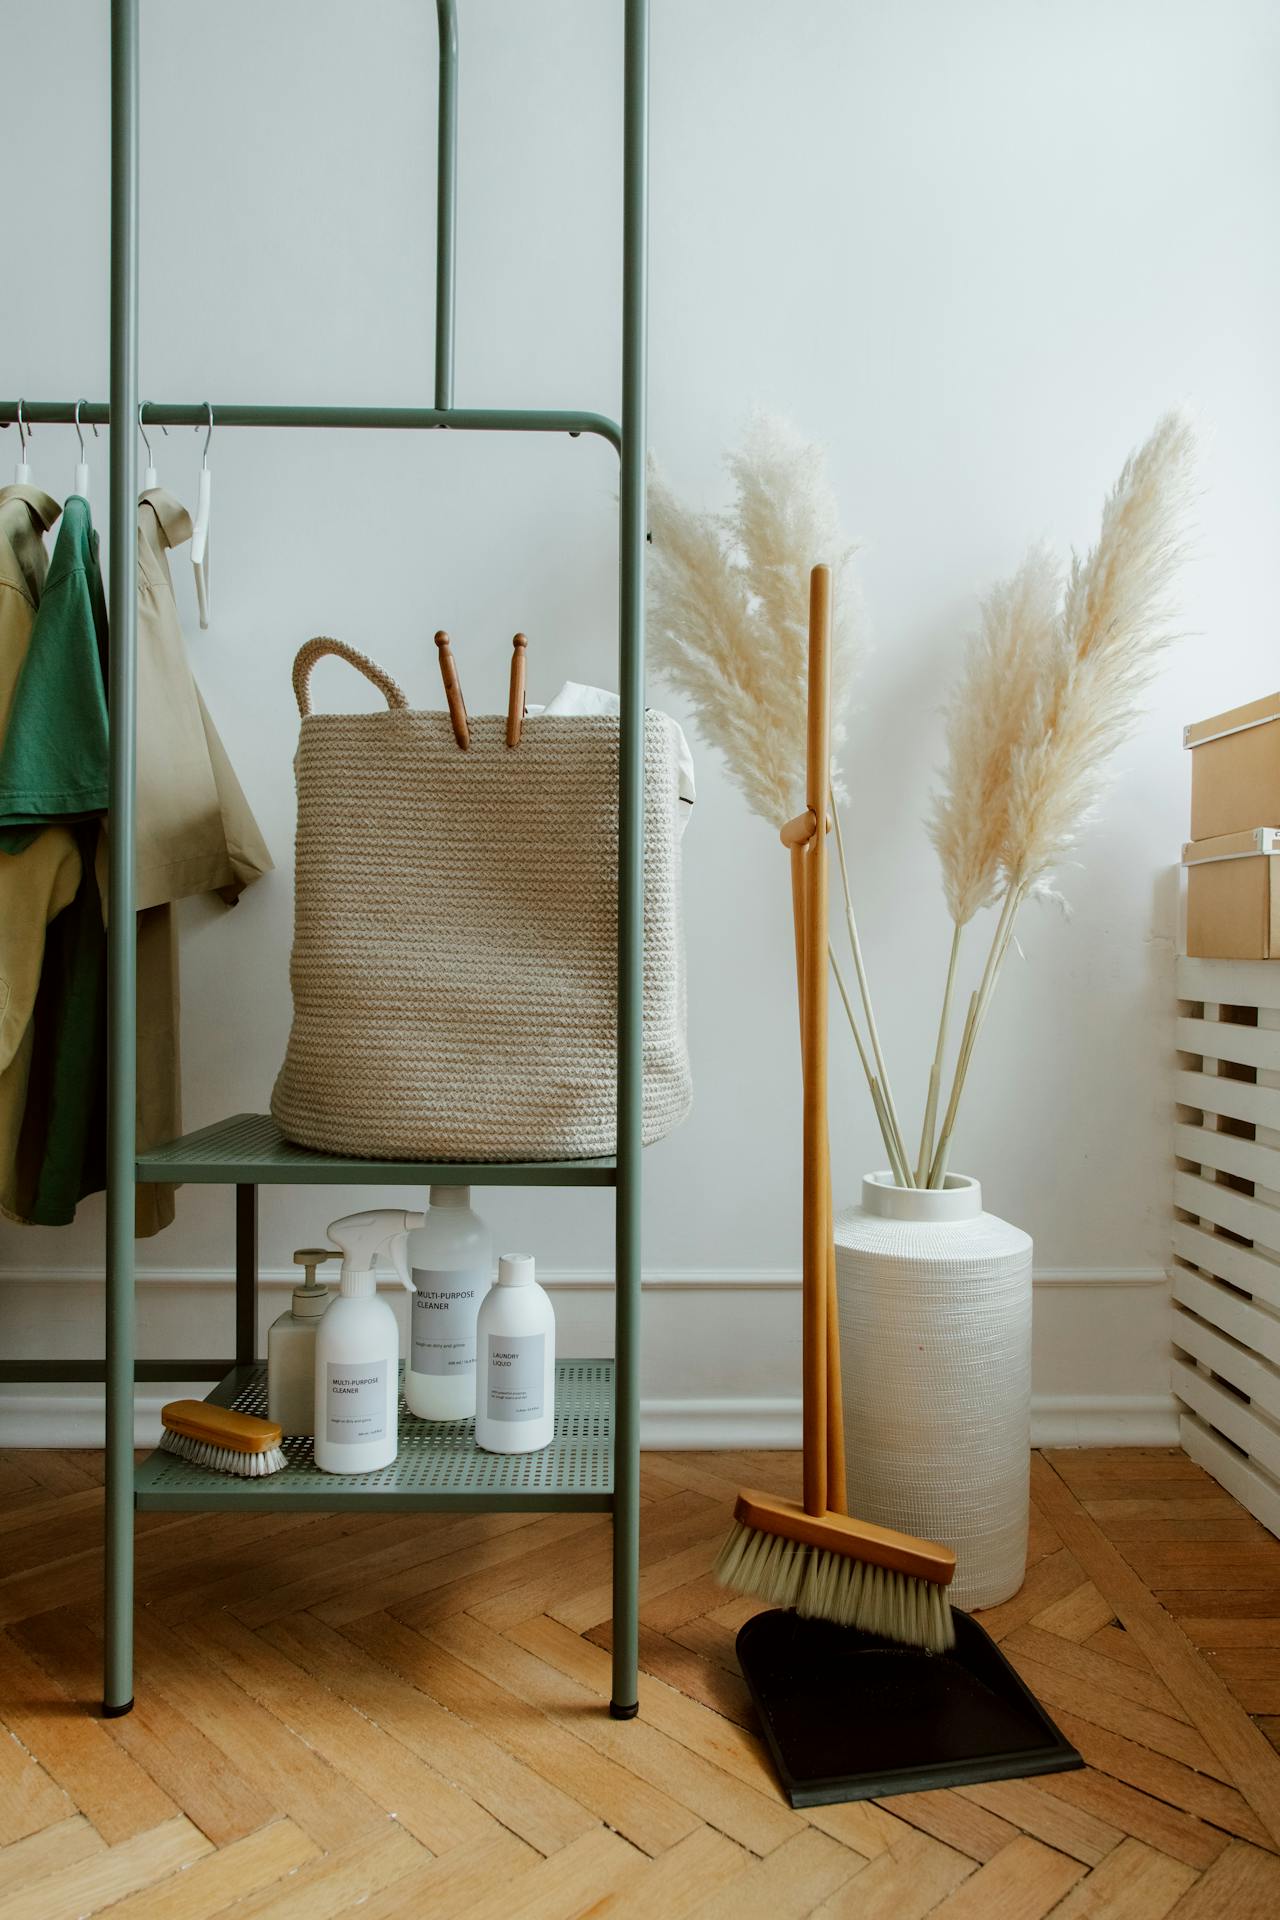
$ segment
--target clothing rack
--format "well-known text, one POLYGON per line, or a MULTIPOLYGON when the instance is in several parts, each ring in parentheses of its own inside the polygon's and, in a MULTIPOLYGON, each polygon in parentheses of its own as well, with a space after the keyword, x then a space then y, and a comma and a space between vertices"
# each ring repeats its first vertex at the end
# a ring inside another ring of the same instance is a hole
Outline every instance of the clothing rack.
MULTIPOLYGON (((265 1115, 239 1115, 141 1154, 136 1150, 135 871, 137 424, 207 426, 210 403, 138 405, 138 0, 111 0, 111 338, 109 403, 79 402, 81 424, 127 423, 110 445, 110 917, 108 933, 108 1110, 105 1362, 15 1362, 0 1368, 4 1380, 106 1380, 106 1519, 104 1713, 119 1716, 133 1705, 134 1510, 206 1511, 520 1509, 609 1511, 613 1520, 612 1715, 636 1715, 639 1511, 638 1379, 641 1246, 644 646, 648 45, 648 0, 625 0, 622 393, 621 424, 589 411, 454 408, 453 402, 458 52, 456 0, 435 0, 439 40, 434 406, 427 408, 212 405, 212 420, 222 427, 568 433, 605 438, 620 457, 620 591, 619 926, 616 1156, 608 1160, 483 1165, 386 1163, 310 1153, 283 1140, 265 1115), (349 1478, 293 1468, 259 1482, 211 1474, 161 1452, 134 1467, 134 1379, 217 1379, 210 1398, 222 1405, 252 1397, 263 1381, 257 1354, 257 1208, 261 1184, 424 1184, 612 1186, 616 1237, 615 1359, 560 1364, 556 1438, 544 1456, 498 1456, 430 1434, 400 1436, 404 1472, 387 1469, 377 1490, 349 1478), (236 1306, 234 1359, 138 1361, 135 1350, 134 1186, 138 1180, 201 1182, 235 1187, 236 1306)), ((0 422, 74 423, 77 401, 0 401, 0 422)))

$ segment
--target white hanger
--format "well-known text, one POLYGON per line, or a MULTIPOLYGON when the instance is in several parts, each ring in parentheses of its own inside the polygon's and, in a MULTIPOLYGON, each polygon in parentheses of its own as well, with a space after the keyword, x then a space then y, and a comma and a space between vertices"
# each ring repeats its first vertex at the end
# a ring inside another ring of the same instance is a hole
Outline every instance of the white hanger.
POLYGON ((200 627, 207 630, 210 623, 210 560, 209 545, 211 478, 208 460, 209 446, 213 429, 213 409, 207 400, 208 426, 199 478, 198 496, 191 545, 191 554, 195 575, 200 627))
MULTIPOLYGON (((138 408, 138 428, 147 451, 147 466, 145 470, 142 491, 150 491, 158 486, 158 478, 151 446, 142 419, 143 412, 146 402, 140 402, 138 408)), ((167 427, 161 426, 161 431, 167 436, 167 427)))
POLYGON ((20 450, 19 460, 15 467, 14 484, 32 484, 32 470, 26 458, 26 449, 30 431, 29 426, 24 426, 22 410, 23 402, 19 398, 17 412, 17 425, 19 434, 20 450))
MULTIPOLYGON (((80 458, 76 466, 73 493, 88 500, 90 492, 90 472, 85 456, 85 446, 80 421, 80 410, 85 402, 79 399, 76 404, 74 422, 79 444, 80 458)), ((95 424, 92 429, 95 437, 98 437, 98 430, 95 424)))

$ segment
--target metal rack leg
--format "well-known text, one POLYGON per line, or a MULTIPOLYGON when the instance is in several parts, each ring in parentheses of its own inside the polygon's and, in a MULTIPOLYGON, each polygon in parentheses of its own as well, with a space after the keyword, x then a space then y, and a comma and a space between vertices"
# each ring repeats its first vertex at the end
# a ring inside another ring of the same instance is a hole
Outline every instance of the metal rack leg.
POLYGON ((251 1365, 257 1360, 258 1216, 258 1186, 251 1184, 237 1184, 235 1191, 235 1345, 237 1366, 251 1365))
POLYGON ((108 1075, 107 1112, 106 1361, 104 1711, 109 1717, 127 1713, 133 1704, 134 1418, 135 1303, 134 1296, 136 1034, 135 1030, 134 739, 136 712, 136 444, 132 429, 137 401, 137 203, 138 89, 137 0, 111 0, 111 344, 110 399, 112 418, 127 425, 111 435, 110 462, 110 922, 108 932, 108 1075))
POLYGON ((639 1405, 641 1243, 643 890, 644 564, 645 528, 648 0, 627 0, 625 20, 623 355, 623 435, 620 500, 620 673, 623 719, 620 747, 618 1128, 616 1224, 615 1474, 613 1524, 613 1637, 611 1713, 619 1719, 638 1713, 639 1405))

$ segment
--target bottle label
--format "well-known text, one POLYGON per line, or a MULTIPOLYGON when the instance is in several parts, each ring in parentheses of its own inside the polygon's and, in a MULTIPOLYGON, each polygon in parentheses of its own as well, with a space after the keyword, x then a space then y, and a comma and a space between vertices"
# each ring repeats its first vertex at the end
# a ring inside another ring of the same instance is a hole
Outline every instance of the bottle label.
POLYGON ((474 1374, 476 1363, 476 1320, 480 1298, 490 1285, 488 1269, 446 1271, 415 1268, 411 1271, 415 1289, 411 1314, 410 1368, 416 1374, 455 1377, 474 1374))
POLYGON ((360 1444, 381 1441, 387 1437, 387 1360, 381 1359, 360 1363, 327 1363, 326 1436, 329 1441, 347 1444, 360 1444))
POLYGON ((545 1410, 545 1333, 505 1335, 488 1334, 487 1410, 489 1419, 507 1422, 524 1422, 542 1418, 545 1410))

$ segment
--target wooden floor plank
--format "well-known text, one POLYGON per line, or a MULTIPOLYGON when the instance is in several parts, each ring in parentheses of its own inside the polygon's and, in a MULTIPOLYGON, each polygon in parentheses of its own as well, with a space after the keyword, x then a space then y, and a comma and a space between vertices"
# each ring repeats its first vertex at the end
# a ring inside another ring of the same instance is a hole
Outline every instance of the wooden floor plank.
POLYGON ((977 1870, 973 1861, 916 1830, 906 1829, 906 1838, 877 1857, 815 1910, 815 1920, 921 1920, 977 1870))
POLYGON ((611 1719, 610 1525, 605 1515, 154 1514, 138 1518, 137 1707, 120 1721, 99 1718, 102 1454, 0 1455, 0 1700, 0 1920, 102 1912, 128 1920, 456 1920, 803 1920, 1206 1920, 1280 1916, 1280 1547, 1200 1469, 1174 1449, 1091 1450, 1036 1459, 1026 1582, 984 1621, 1089 1763, 1081 1771, 793 1811, 779 1793, 736 1662, 735 1635, 761 1603, 722 1592, 709 1574, 739 1484, 798 1490, 798 1457, 757 1451, 643 1458, 639 1720, 611 1719))
POLYGON ((212 1920, 240 1901, 274 1887, 319 1855, 320 1849, 288 1818, 276 1821, 201 1858, 179 1876, 128 1896, 111 1909, 112 1920, 212 1920))
POLYGON ((1036 1623, 1009 1634, 1002 1649, 1013 1662, 1025 1658, 1056 1670, 1066 1682, 1073 1682, 1173 1720, 1186 1722, 1186 1712, 1173 1694, 1154 1673, 1139 1651, 1136 1666, 1112 1657, 1113 1640, 1102 1641, 1105 1653, 1094 1643, 1097 1636, 1082 1644, 1042 1630, 1036 1623))
MULTIPOLYGON (((159 1693, 147 1689, 129 1714, 100 1722, 104 1729, 216 1846, 225 1846, 262 1826, 264 1814, 259 1794, 243 1780, 235 1762, 215 1746, 159 1693)), ((31 1618, 12 1629, 15 1638, 47 1670, 58 1685, 89 1714, 95 1711, 101 1680, 102 1644, 97 1620, 87 1621, 82 1612, 59 1611, 31 1618)))
MULTIPOLYGON (((1233 1782, 1262 1823, 1271 1845, 1280 1845, 1280 1758, 1154 1598, 1138 1572, 1107 1539, 1046 1460, 1032 1459, 1037 1500, 1096 1585, 1112 1603, 1118 1617, 1183 1704, 1195 1726, 1226 1767, 1233 1782)), ((1258 1552, 1254 1548, 1215 1549, 1226 1554, 1258 1552)), ((1143 1549, 1145 1553, 1174 1554, 1176 1548, 1143 1549)), ((1222 1578, 1235 1579, 1234 1566, 1222 1567, 1222 1578)), ((1205 1552, 1194 1545, 1183 1551, 1205 1552)), ((1280 1556, 1280 1543, 1270 1544, 1280 1556)))
POLYGON ((584 1684, 537 1655, 464 1615, 433 1628, 431 1633, 461 1659, 495 1680, 518 1698, 540 1709, 623 1769, 656 1786, 693 1811, 710 1826, 757 1853, 769 1852, 801 1828, 803 1818, 786 1807, 778 1794, 743 1785, 642 1718, 624 1725, 609 1718, 598 1684, 584 1684))
MULTIPOLYGON (((816 1828, 809 1828, 778 1848, 764 1860, 747 1864, 706 1895, 701 1903, 689 1910, 696 1920, 741 1920, 744 1914, 768 1915, 771 1920, 806 1920, 823 1901, 853 1878, 868 1863, 816 1828)), ((650 1913, 661 1911, 651 1906, 650 1913)))
POLYGON ((333 1631, 310 1622, 293 1634, 278 1622, 269 1641, 226 1619, 201 1631, 200 1643, 216 1635, 236 1680, 289 1723, 302 1718, 301 1735, 364 1786, 363 1768, 367 1763, 375 1780, 386 1783, 382 1805, 394 1804, 396 1778, 404 1778, 403 1796, 414 1796, 414 1819, 405 1821, 435 1853, 491 1834, 495 1818, 542 1852, 555 1850, 591 1824, 583 1810, 555 1787, 548 1786, 501 1749, 366 1658, 333 1631), (362 1723, 368 1736, 356 1752, 347 1746, 354 1723, 362 1723))
POLYGON ((1274 1855, 1237 1843, 1232 1845, 1172 1910, 1171 1920, 1273 1920, 1280 1911, 1280 1863, 1274 1855))
POLYGON ((701 1825, 698 1817, 672 1799, 619 1767, 537 1709, 513 1695, 480 1670, 453 1655, 433 1633, 418 1649, 411 1642, 423 1638, 385 1616, 385 1637, 377 1643, 366 1640, 364 1644, 454 1714, 508 1749, 545 1781, 554 1782, 578 1804, 647 1854, 663 1853, 701 1825))
POLYGON ((1025 1835, 1018 1836, 935 1907, 936 1920, 1042 1920, 1086 1871, 1081 1864, 1025 1835))
POLYGON ((1029 1782, 1030 1789, 1083 1810, 1200 1871, 1213 1862, 1230 1842, 1226 1832, 1170 1804, 1091 1767, 1029 1782))
MULTIPOLYGON (((337 1920, 338 1916, 364 1914, 370 1902, 390 1889, 400 1893, 431 1858, 395 1821, 384 1821, 379 1831, 337 1844, 279 1881, 241 1897, 221 1912, 217 1920, 337 1920)), ((391 1910, 408 1920, 414 1911, 401 1905, 391 1910)))
POLYGON ((7 1729, 38 1755, 44 1771, 62 1787, 110 1845, 162 1824, 177 1812, 175 1804, 140 1766, 109 1737, 102 1724, 69 1698, 44 1671, 6 1635, 0 1634, 0 1706, 7 1729))
POLYGON ((54 1873, 105 1851, 106 1844, 91 1823, 82 1815, 77 1814, 43 1828, 4 1848, 0 1861, 0 1888, 10 1900, 24 1889, 54 1873))
POLYGON ((1054 1920, 1164 1920, 1198 1878, 1193 1869, 1133 1839, 1125 1839, 1088 1877, 1078 1883, 1054 1911, 1054 1920))
POLYGON ((164 1882, 212 1851, 211 1844, 184 1816, 180 1815, 101 1850, 61 1865, 37 1881, 13 1891, 0 1892, 0 1920, 68 1920, 68 1915, 88 1916, 114 1904, 138 1889, 164 1882))

